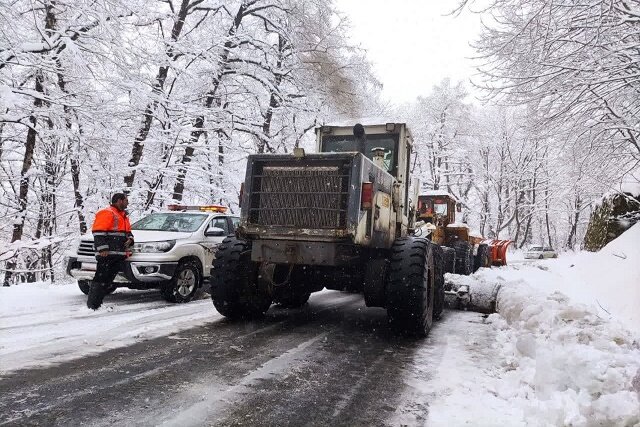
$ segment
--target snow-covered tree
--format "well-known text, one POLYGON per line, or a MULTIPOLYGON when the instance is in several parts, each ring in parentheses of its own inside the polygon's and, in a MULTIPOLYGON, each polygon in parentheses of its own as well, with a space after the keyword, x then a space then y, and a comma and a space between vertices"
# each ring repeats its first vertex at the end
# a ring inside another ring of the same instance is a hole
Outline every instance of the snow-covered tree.
POLYGON ((347 23, 330 2, 318 0, 72 0, 20 0, 0 4, 0 191, 3 197, 0 213, 9 219, 0 229, 0 259, 5 283, 51 277, 73 235, 86 232, 95 211, 107 203, 112 192, 128 190, 134 218, 174 200, 190 203, 224 203, 234 207, 246 155, 255 152, 286 152, 299 143, 313 126, 326 118, 354 114, 377 105, 380 86, 362 52, 348 43, 345 33, 347 23))

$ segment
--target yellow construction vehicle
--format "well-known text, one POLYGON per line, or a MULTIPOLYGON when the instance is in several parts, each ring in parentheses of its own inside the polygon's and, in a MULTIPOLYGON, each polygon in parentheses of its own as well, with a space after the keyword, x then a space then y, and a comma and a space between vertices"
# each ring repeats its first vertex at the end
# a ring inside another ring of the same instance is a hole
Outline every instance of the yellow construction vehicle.
POLYGON ((466 224, 456 222, 456 211, 460 212, 460 205, 454 196, 445 191, 433 190, 419 195, 416 211, 417 223, 416 234, 428 235, 432 241, 442 247, 444 255, 444 264, 445 272, 468 275, 482 267, 499 266, 506 265, 506 250, 511 241, 505 240, 486 239, 481 236, 473 235, 466 224))

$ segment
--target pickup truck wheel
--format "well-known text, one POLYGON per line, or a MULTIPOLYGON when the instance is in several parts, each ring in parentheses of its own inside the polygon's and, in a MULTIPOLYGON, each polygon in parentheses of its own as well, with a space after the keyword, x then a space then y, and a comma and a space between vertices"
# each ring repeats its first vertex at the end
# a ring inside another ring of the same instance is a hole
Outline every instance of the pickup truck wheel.
POLYGON ((169 302, 176 303, 185 303, 191 301, 197 292, 202 278, 199 266, 193 261, 186 261, 179 264, 171 281, 162 287, 161 292, 164 299, 169 302))
POLYGON ((78 286, 81 291, 82 292, 86 295, 88 295, 90 287, 90 283, 92 282, 85 280, 79 280, 78 282, 78 286))
POLYGON ((432 326, 434 306, 435 288, 435 271, 432 244, 427 239, 414 237, 397 238, 392 248, 386 290, 387 312, 388 319, 392 328, 400 333, 422 337, 427 336, 432 326))
MULTIPOLYGON (((88 295, 90 287, 91 282, 87 280, 79 280, 78 282, 78 286, 81 291, 86 295, 88 295)), ((107 295, 111 294, 117 289, 117 285, 109 285, 105 290, 105 294, 107 295)))
POLYGON ((256 263, 251 262, 251 243, 234 237, 226 237, 217 249, 211 272, 211 297, 216 310, 224 316, 232 319, 258 317, 263 315, 269 308, 272 302, 271 296, 258 279, 258 269, 256 263))

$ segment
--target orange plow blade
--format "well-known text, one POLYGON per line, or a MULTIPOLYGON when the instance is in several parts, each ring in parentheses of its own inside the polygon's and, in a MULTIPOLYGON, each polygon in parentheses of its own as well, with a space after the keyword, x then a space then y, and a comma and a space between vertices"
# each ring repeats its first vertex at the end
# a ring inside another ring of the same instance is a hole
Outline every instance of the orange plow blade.
POLYGON ((506 253, 508 246, 513 242, 510 240, 498 240, 490 239, 485 241, 482 243, 488 244, 490 249, 490 261, 491 265, 496 266, 503 266, 507 265, 506 258, 506 253))

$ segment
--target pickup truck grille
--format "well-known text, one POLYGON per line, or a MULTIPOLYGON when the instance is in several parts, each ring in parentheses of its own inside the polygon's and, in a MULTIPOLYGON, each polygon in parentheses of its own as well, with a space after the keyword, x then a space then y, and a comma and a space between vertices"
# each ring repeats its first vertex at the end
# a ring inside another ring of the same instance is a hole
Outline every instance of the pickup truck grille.
POLYGON ((80 256, 95 256, 94 242, 93 241, 85 240, 81 240, 80 245, 79 243, 78 254, 80 256))
POLYGON ((259 169, 260 173, 253 176, 249 213, 249 222, 256 225, 314 229, 337 229, 346 227, 346 221, 349 181, 349 172, 348 165, 340 164, 327 166, 265 166, 259 169))

